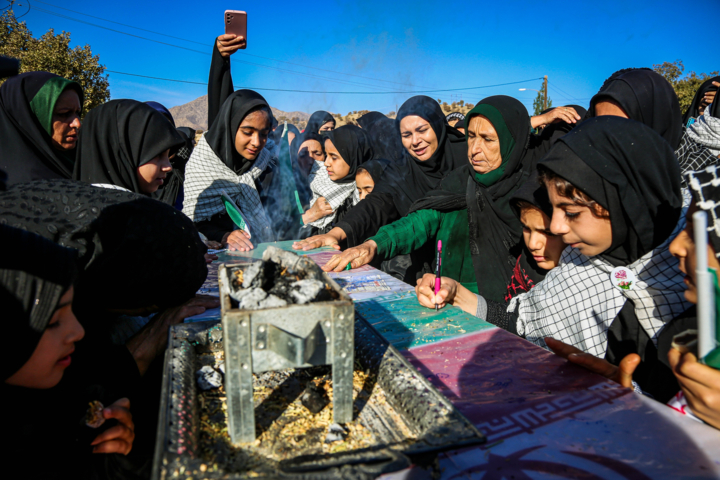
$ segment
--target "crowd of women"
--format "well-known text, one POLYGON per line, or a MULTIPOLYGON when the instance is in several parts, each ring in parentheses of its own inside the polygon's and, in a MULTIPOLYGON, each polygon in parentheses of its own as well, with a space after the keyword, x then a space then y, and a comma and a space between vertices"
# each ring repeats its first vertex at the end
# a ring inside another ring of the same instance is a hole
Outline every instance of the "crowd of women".
POLYGON ((29 72, 7 79, 0 88, 0 235, 4 249, 0 264, 0 302, 11 334, 4 349, 3 402, 7 409, 6 428, 15 440, 3 451, 7 468, 21 468, 22 478, 133 478, 146 478, 152 458, 161 375, 160 365, 169 326, 218 305, 217 298, 195 295, 207 276, 208 249, 249 250, 264 242, 294 239, 297 251, 330 246, 340 251, 322 268, 335 272, 371 264, 415 286, 419 303, 428 308, 455 306, 661 402, 682 403, 696 418, 720 429, 720 372, 671 347, 674 335, 696 326, 695 246, 691 224, 693 211, 707 210, 710 267, 720 269, 720 231, 716 206, 720 200, 720 112, 714 98, 720 76, 704 83, 684 117, 672 86, 659 74, 644 68, 620 70, 609 77, 587 107, 561 106, 531 117, 521 102, 504 94, 481 99, 469 113, 445 116, 437 101, 421 95, 406 100, 393 120, 376 111, 363 115, 356 124, 336 127, 333 115, 316 111, 303 131, 275 120, 268 102, 254 90, 233 91, 229 59, 245 40, 223 34, 214 44, 209 83, 209 128, 196 142, 194 130, 176 126, 170 112, 159 103, 116 99, 84 113, 81 85, 47 72, 29 72), (101 401, 105 428, 94 430, 84 424, 89 402, 101 401), (441 290, 434 290, 436 242, 443 241, 441 290))

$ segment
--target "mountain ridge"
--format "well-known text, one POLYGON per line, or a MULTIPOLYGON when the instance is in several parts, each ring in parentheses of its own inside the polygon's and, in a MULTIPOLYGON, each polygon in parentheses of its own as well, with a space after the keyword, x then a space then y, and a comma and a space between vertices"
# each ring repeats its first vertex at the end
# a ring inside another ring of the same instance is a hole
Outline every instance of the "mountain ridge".
MULTIPOLYGON (((208 105, 207 98, 207 94, 185 104, 173 107, 169 109, 174 118, 176 126, 186 126, 198 130, 207 130, 208 105)), ((297 111, 287 112, 271 107, 272 112, 276 119, 283 117, 289 120, 296 118, 304 125, 310 117, 309 113, 297 111)))

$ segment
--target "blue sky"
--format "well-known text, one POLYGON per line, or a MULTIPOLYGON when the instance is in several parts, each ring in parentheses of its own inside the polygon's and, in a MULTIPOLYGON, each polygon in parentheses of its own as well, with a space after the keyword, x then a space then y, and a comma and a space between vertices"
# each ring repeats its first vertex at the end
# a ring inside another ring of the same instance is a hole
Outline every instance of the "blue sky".
MULTIPOLYGON (((541 1, 427 1, 367 0, 347 2, 187 1, 126 0, 122 2, 31 0, 33 8, 22 18, 36 37, 51 28, 72 32, 72 45, 89 45, 108 70, 196 82, 207 82, 210 56, 159 44, 48 14, 40 9, 209 54, 215 37, 225 31, 222 18, 225 8, 248 11, 248 49, 233 56, 233 74, 235 86, 255 87, 275 108, 311 112, 321 109, 342 113, 364 109, 391 112, 413 93, 354 95, 325 92, 397 92, 463 88, 457 92, 427 93, 434 98, 474 102, 493 94, 513 95, 531 109, 535 91, 518 92, 521 87, 540 89, 541 81, 473 90, 466 88, 512 82, 548 76, 553 105, 576 103, 585 106, 607 76, 621 68, 646 66, 682 58, 688 73, 720 70, 720 62, 715 43, 720 34, 720 2, 716 0, 680 1, 645 1, 563 2, 541 1), (154 34, 74 13, 78 12, 161 33, 154 34), (263 88, 308 90, 320 93, 295 93, 259 90, 263 88), (304 75, 277 70, 292 70, 304 75)), ((171 108, 206 94, 206 87, 110 73, 111 97, 158 101, 171 108)), ((15 12, 24 13, 27 0, 15 12)))

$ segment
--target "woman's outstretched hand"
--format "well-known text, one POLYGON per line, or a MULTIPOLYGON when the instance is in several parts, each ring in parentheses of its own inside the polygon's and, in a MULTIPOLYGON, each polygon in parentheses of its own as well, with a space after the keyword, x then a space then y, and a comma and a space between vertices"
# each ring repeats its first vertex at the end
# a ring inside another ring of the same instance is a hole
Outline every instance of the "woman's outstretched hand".
POLYGON ((248 251, 254 249, 254 247, 250 240, 250 235, 243 230, 236 230, 225 235, 223 239, 223 244, 225 244, 230 251, 248 251))
POLYGON ((716 428, 720 428, 720 371, 703 364, 699 363, 695 355, 691 353, 683 354, 673 347, 668 353, 668 360, 673 371, 692 411, 695 415, 716 428))
POLYGON ((93 453, 117 453, 126 455, 132 450, 133 442, 135 437, 132 416, 130 412, 130 401, 126 398, 121 398, 109 406, 103 409, 102 414, 105 419, 113 418, 117 420, 118 424, 101 433, 95 438, 91 444, 93 447, 93 453))
POLYGON ((333 256, 322 268, 326 272, 334 271, 341 272, 350 264, 350 268, 358 268, 370 262, 374 258, 377 253, 377 244, 372 240, 370 240, 356 247, 350 248, 339 254, 333 256))
POLYGON ((555 354, 604 377, 614 381, 624 387, 632 389, 632 375, 642 359, 636 354, 631 354, 624 357, 619 366, 615 366, 606 360, 596 357, 591 354, 585 353, 575 347, 549 337, 545 337, 545 341, 547 345, 555 354))
POLYGON ((216 41, 216 45, 218 50, 223 57, 227 58, 241 48, 245 48, 246 44, 246 39, 242 36, 237 36, 233 34, 224 34, 217 37, 216 41))
POLYGON ((311 236, 306 239, 293 243, 292 248, 296 250, 301 250, 306 251, 318 248, 327 247, 332 247, 340 251, 339 241, 335 237, 328 234, 311 236))

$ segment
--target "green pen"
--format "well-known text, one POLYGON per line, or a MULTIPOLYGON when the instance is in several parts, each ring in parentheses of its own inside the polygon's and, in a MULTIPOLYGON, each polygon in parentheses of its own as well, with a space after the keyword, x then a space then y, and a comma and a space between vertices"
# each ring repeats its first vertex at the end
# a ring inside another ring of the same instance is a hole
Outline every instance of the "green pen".
POLYGON ((351 263, 348 263, 344 270, 351 270, 352 266, 351 268, 351 263))

